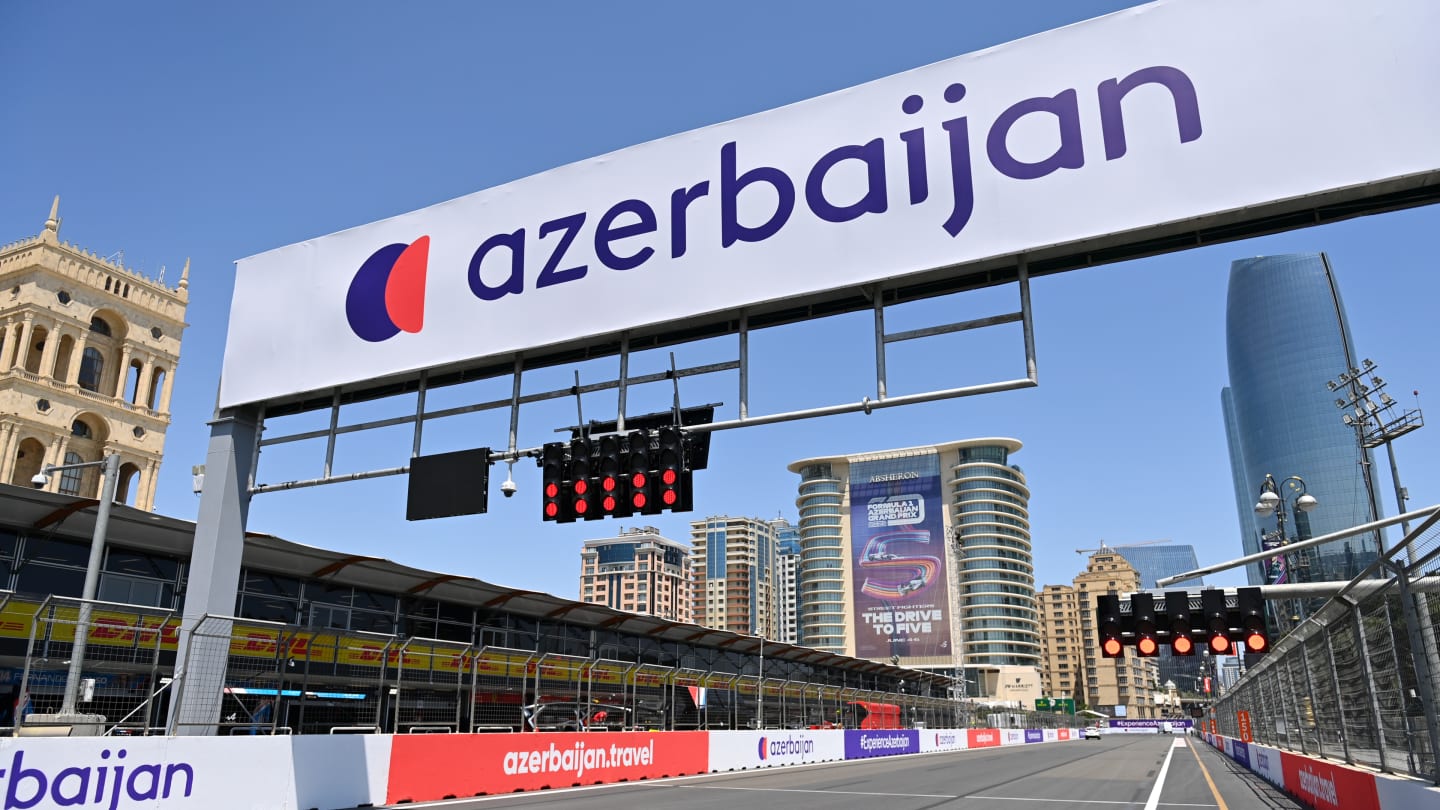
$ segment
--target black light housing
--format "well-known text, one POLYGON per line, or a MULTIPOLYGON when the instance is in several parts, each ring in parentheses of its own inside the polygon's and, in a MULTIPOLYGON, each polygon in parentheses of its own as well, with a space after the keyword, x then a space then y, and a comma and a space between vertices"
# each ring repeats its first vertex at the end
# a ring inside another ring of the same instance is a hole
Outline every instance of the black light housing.
POLYGON ((574 515, 569 498, 567 474, 567 446, 563 442, 546 443, 542 448, 539 464, 541 468, 542 520, 563 523, 574 522, 574 515))
POLYGON ((1118 594, 1101 594, 1096 597, 1097 626, 1102 656, 1106 658, 1122 658, 1124 647, 1118 594))
POLYGON ((1209 651, 1215 655, 1231 654, 1231 643, 1229 633, 1229 620, 1224 590, 1209 588, 1201 591, 1202 610, 1209 651))
POLYGON ((1246 587, 1237 589, 1237 605, 1238 621, 1234 622, 1239 627, 1238 639, 1247 654, 1258 655, 1268 653, 1270 646, 1263 593, 1259 587, 1246 587))
POLYGON ((1159 639, 1158 639, 1153 595, 1147 592, 1141 592, 1131 595, 1131 615, 1134 628, 1136 652, 1141 657, 1155 657, 1159 655, 1159 639))
POLYGON ((1196 654, 1194 639, 1192 635, 1192 621, 1189 605, 1189 593, 1182 591, 1168 591, 1165 595, 1165 612, 1169 624, 1170 640, 1172 655, 1183 656, 1192 656, 1196 654))

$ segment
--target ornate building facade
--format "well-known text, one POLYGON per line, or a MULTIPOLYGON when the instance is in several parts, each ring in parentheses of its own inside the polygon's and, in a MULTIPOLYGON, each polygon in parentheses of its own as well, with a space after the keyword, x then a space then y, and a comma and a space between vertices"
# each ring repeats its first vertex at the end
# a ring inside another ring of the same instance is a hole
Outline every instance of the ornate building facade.
MULTIPOLYGON (((170 404, 188 302, 188 260, 176 289, 61 240, 57 196, 40 235, 0 247, 0 481, 26 487, 45 466, 99 461, 115 453, 122 458, 116 500, 151 512, 170 414, 170 404)), ((89 468, 50 475, 45 490, 98 498, 100 470, 89 468)))

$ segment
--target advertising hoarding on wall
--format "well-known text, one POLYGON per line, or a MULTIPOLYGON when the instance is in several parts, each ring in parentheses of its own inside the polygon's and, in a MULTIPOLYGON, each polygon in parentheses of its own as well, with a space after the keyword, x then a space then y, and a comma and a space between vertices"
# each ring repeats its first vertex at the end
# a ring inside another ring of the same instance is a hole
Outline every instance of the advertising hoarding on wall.
POLYGON ((945 538, 938 454, 930 453, 850 464, 849 490, 851 509, 851 568, 857 657, 882 660, 898 657, 946 655, 951 651, 945 538))
POLYGON ((709 771, 716 772, 773 767, 841 760, 845 759, 844 730, 779 730, 765 731, 722 731, 709 732, 709 771))
POLYGON ((707 731, 680 732, 616 732, 452 735, 396 735, 392 749, 387 802, 392 803, 436 800, 459 795, 495 794, 702 773, 709 767, 707 731))
POLYGON ((1440 61, 1431 33, 1440 27, 1440 6, 1425 0, 1163 0, 771 110, 618 151, 403 214, 238 261, 219 400, 222 407, 484 364, 666 333, 675 324, 714 326, 880 282, 951 279, 959 268, 1004 258, 1091 255, 1093 247, 1155 245, 1158 238, 1310 210, 1319 194, 1333 205, 1433 185, 1440 168, 1440 107, 1421 101, 1434 96, 1440 61))

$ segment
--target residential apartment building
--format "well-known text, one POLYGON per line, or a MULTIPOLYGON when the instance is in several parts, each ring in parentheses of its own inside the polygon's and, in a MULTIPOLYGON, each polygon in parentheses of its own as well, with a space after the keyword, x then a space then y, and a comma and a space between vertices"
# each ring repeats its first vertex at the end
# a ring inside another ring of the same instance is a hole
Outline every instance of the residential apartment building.
POLYGON ((942 672, 973 685, 968 694, 994 700, 1027 704, 1040 695, 1041 648, 1028 517, 1029 490, 1023 472, 1009 460, 1022 444, 1011 438, 980 438, 925 446, 805 459, 788 465, 800 478, 797 505, 800 515, 799 642, 818 649, 942 672))
POLYGON ((1077 705, 1085 703, 1084 672, 1086 666, 1085 639, 1080 620, 1080 607, 1077 589, 1069 585, 1047 585, 1037 594, 1042 624, 1042 652, 1041 675, 1042 690, 1045 696, 1073 698, 1077 705))
POLYGON ((1127 647, 1123 658, 1108 659, 1101 656, 1094 598, 1102 593, 1127 594, 1140 588, 1141 580, 1135 568, 1113 549, 1104 549, 1090 555, 1086 570, 1075 577, 1072 586, 1048 585, 1041 591, 1042 613, 1047 639, 1046 667, 1042 677, 1060 697, 1079 694, 1090 709, 1113 717, 1152 718, 1160 716, 1156 698, 1163 693, 1156 659, 1136 657, 1132 648, 1127 647))
POLYGON ((691 523, 692 563, 694 574, 694 621, 702 626, 779 640, 781 627, 780 578, 776 563, 778 551, 776 527, 771 521, 747 517, 712 516, 691 523))
POLYGON ((653 526, 622 530, 618 537, 589 540, 584 543, 581 554, 580 601, 684 623, 693 622, 689 547, 661 536, 653 526))
MULTIPOLYGON (((170 423, 170 403, 188 302, 188 260, 176 287, 167 287, 162 276, 156 280, 61 240, 58 196, 40 234, 0 247, 0 481, 26 487, 45 466, 97 462, 116 454, 121 459, 115 500, 152 512, 166 431, 170 423)), ((102 479, 98 466, 52 474, 43 490, 96 499, 102 479)))
POLYGON ((778 550, 777 565, 779 572, 779 591, 780 613, 779 641, 791 644, 799 644, 798 625, 798 575, 801 550, 798 527, 783 518, 777 518, 770 522, 775 529, 778 550))

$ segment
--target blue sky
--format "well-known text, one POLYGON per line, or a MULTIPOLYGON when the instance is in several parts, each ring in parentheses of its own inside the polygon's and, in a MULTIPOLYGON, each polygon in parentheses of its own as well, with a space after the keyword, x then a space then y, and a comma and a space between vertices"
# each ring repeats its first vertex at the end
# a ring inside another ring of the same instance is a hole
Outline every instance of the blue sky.
MULTIPOLYGON (((192 260, 191 301, 157 506, 164 514, 194 518, 189 466, 204 461, 237 258, 412 210, 618 148, 772 108, 1136 4, 1098 0, 1001 3, 516 3, 143 3, 0 4, 0 28, 12 32, 0 54, 0 242, 39 233, 54 194, 61 195, 62 238, 105 256, 123 250, 126 266, 174 283, 187 256, 192 260)), ((1203 564, 1241 555, 1218 394, 1225 383, 1224 306, 1229 262, 1238 257, 1324 249, 1332 255, 1360 354, 1377 361, 1399 399, 1437 389, 1434 234, 1440 227, 1440 209, 1432 207, 1038 279, 1032 284, 1040 384, 1037 389, 717 433, 709 469, 696 476, 695 513, 646 518, 670 538, 687 539, 689 520, 713 514, 795 517, 795 478, 785 466, 801 458, 987 436, 1015 437, 1026 446, 1012 457, 1029 479, 1037 584, 1068 582, 1084 563, 1076 549, 1161 539, 1194 545, 1203 564)), ((400 477, 256 496, 249 528, 308 544, 574 597, 582 541, 615 533, 614 522, 549 525, 539 520, 538 470, 527 464, 515 468, 518 496, 502 500, 494 471, 490 514, 413 524, 404 521, 405 479, 400 477)), ((753 336, 752 413, 858 400, 874 388, 868 314, 753 336)), ((954 336, 922 348, 897 348, 889 358, 891 394, 1024 376, 1019 332, 954 336)), ((905 308, 886 319, 891 330, 1017 309, 1012 287, 905 308)), ((1440 501, 1440 430, 1414 432, 1396 446, 1414 507, 1440 501)), ((393 430, 339 444, 337 472, 404 465, 409 453, 409 431, 393 430)), ((508 416, 501 410, 427 429, 425 452, 504 443, 508 416)), ((323 446, 267 448, 258 477, 271 482, 319 476, 323 446)), ((524 411, 519 445, 535 447, 575 420, 573 400, 524 411)), ((736 380, 730 377, 685 383, 685 403, 736 402, 736 380)), ((436 392, 431 407, 507 397, 509 380, 436 392)), ((734 344, 719 342, 682 351, 681 365, 721 360, 734 344)), ((404 401, 345 410, 345 423, 408 411, 404 401)), ((526 377, 526 392, 569 385, 569 367, 526 377)), ((632 411, 668 408, 669 388, 634 395, 632 411)), ((324 426, 319 413, 270 426, 283 433, 324 426)), ((586 399, 586 418, 613 416, 614 398, 586 399)), ((579 367, 584 380, 610 371, 598 363, 579 367)), ((669 362, 654 355, 636 360, 644 371, 669 362)))

